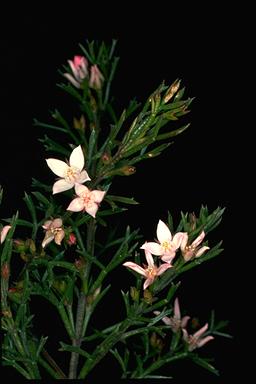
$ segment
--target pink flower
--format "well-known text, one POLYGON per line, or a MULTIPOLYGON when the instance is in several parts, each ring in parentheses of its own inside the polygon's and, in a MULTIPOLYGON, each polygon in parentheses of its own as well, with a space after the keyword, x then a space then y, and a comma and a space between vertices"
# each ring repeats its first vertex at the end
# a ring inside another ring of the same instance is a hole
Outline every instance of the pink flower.
POLYGON ((102 84, 104 80, 104 78, 99 69, 97 65, 92 65, 90 69, 90 75, 89 86, 92 88, 97 89, 101 89, 102 84))
POLYGON ((56 244, 60 245, 65 235, 64 228, 63 230, 62 223, 63 225, 62 220, 61 218, 57 218, 55 219, 46 221, 42 227, 46 230, 45 236, 43 240, 42 245, 43 248, 52 241, 54 240, 56 244))
POLYGON ((215 339, 213 338, 215 337, 211 336, 202 337, 205 332, 208 328, 208 323, 205 324, 205 325, 192 335, 189 335, 186 329, 182 329, 183 333, 183 337, 184 341, 188 344, 188 349, 189 351, 193 351, 194 349, 202 347, 204 345, 211 340, 215 339))
POLYGON ((2 244, 4 241, 7 235, 7 234, 11 227, 10 225, 6 225, 5 227, 4 225, 0 232, 0 243, 2 244))
POLYGON ((67 190, 72 188, 77 183, 81 184, 87 181, 91 180, 86 171, 83 170, 84 164, 84 157, 82 149, 80 145, 74 149, 71 154, 69 160, 69 165, 63 161, 56 159, 52 158, 46 159, 47 164, 52 171, 58 176, 62 178, 54 183, 53 188, 53 194, 59 193, 67 190))
POLYGON ((71 69, 73 76, 69 73, 65 73, 64 76, 77 88, 81 88, 81 84, 83 81, 88 75, 88 63, 87 59, 83 56, 77 56, 74 56, 73 62, 72 60, 68 60, 69 65, 71 69))
MULTIPOLYGON (((181 314, 179 304, 178 298, 176 298, 174 304, 174 316, 169 318, 169 317, 166 316, 162 318, 162 320, 166 325, 170 325, 171 328, 174 333, 176 333, 181 329, 185 328, 187 325, 188 321, 190 318, 190 316, 185 316, 181 318, 181 314)), ((156 315, 158 315, 162 312, 157 311, 154 311, 155 316, 156 315)))
POLYGON ((75 191, 77 196, 70 204, 67 209, 74 212, 85 211, 93 217, 95 218, 97 210, 98 210, 99 206, 99 204, 103 199, 106 192, 105 191, 95 190, 89 190, 86 186, 78 184, 76 184, 75 187, 75 191))
POLYGON ((141 247, 141 249, 145 249, 154 255, 160 256, 164 262, 171 263, 176 254, 176 250, 179 248, 184 235, 184 233, 180 232, 176 233, 173 237, 168 227, 163 221, 159 220, 157 227, 157 238, 159 242, 145 242, 141 247))
POLYGON ((196 257, 196 258, 201 256, 206 250, 211 249, 207 246, 199 247, 205 236, 205 232, 203 230, 200 235, 193 241, 191 245, 188 245, 188 235, 189 234, 185 233, 184 234, 180 247, 185 261, 189 261, 191 258, 196 257))
POLYGON ((144 265, 144 268, 143 268, 137 264, 132 262, 127 262, 123 263, 123 265, 135 271, 143 276, 146 280, 144 283, 143 288, 144 290, 150 285, 153 283, 157 276, 159 276, 165 272, 168 269, 172 267, 170 264, 166 263, 162 264, 158 267, 154 265, 154 261, 152 256, 150 252, 149 251, 145 249, 145 254, 148 266, 144 265))

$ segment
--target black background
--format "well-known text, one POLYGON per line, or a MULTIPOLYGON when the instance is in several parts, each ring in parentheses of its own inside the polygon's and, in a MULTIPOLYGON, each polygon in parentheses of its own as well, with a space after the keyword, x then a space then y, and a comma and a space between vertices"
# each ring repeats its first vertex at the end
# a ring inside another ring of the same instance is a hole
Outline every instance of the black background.
MULTIPOLYGON (((230 319, 229 332, 235 335, 234 341, 216 339, 208 349, 216 356, 216 365, 222 373, 222 379, 216 379, 216 383, 232 377, 234 362, 239 352, 239 339, 237 309, 240 304, 238 297, 236 257, 238 257, 234 243, 238 210, 234 194, 235 183, 233 175, 238 164, 234 154, 235 142, 229 139, 237 124, 232 99, 237 90, 234 74, 234 64, 239 56, 236 19, 231 11, 228 15, 221 8, 211 7, 191 10, 185 7, 179 10, 174 9, 148 13, 148 8, 139 13, 134 9, 120 9, 117 17, 107 13, 102 22, 104 11, 99 5, 100 10, 82 11, 77 7, 64 16, 59 14, 42 16, 39 11, 31 17, 11 18, 4 32, 2 48, 4 68, 1 81, 3 100, 1 136, 1 183, 5 190, 1 217, 8 217, 18 209, 23 210, 22 198, 25 190, 30 191, 31 177, 48 178, 49 173, 44 160, 46 156, 39 139, 45 133, 31 124, 34 117, 46 122, 55 106, 68 114, 68 104, 54 84, 61 80, 57 70, 76 54, 80 53, 78 43, 84 43, 86 39, 98 39, 110 42, 112 38, 118 39, 117 53, 120 57, 119 69, 113 88, 120 112, 135 95, 141 102, 164 80, 168 84, 181 77, 187 96, 195 97, 190 113, 184 121, 191 121, 191 127, 177 139, 168 152, 157 158, 138 165, 136 174, 128 178, 120 178, 115 182, 116 192, 132 196, 142 203, 124 214, 124 220, 134 228, 140 227, 147 240, 154 238, 156 225, 159 219, 166 220, 167 209, 172 212, 177 221, 180 210, 198 212, 202 203, 212 210, 218 206, 226 207, 223 222, 209 239, 210 246, 223 238, 225 250, 220 256, 190 273, 184 279, 180 292, 181 302, 190 314, 202 316, 201 321, 207 318, 211 309, 216 308, 217 319, 230 319)), ((192 367, 186 372, 180 368, 180 377, 190 374, 192 378, 209 378, 209 382, 215 382, 213 378, 192 367)), ((127 274, 123 272, 114 276, 116 280, 125 279, 127 274)), ((101 310, 104 318, 104 311, 114 311, 110 303, 101 310)), ((10 379, 15 375, 12 371, 4 370, 10 379)), ((41 322, 47 322, 49 318, 42 313, 41 322)))

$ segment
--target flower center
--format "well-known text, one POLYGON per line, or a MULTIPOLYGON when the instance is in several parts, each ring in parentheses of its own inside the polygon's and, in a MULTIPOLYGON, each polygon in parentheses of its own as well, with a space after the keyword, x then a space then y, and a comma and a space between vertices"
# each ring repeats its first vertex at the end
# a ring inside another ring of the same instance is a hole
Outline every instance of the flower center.
POLYGON ((84 192, 81 197, 83 199, 84 205, 88 207, 93 204, 94 200, 92 196, 91 192, 84 192))
POLYGON ((171 245, 169 241, 164 241, 161 243, 162 249, 163 247, 164 252, 170 251, 171 249, 171 245))
POLYGON ((155 277, 156 275, 156 268, 154 267, 148 267, 147 270, 148 276, 151 277, 155 277))
POLYGON ((80 172, 78 168, 71 166, 73 167, 69 167, 66 172, 65 179, 67 182, 71 183, 76 182, 76 181, 78 178, 80 174, 80 172))
POLYGON ((50 231, 53 235, 57 235, 59 231, 63 230, 61 229, 63 228, 51 228, 50 231))

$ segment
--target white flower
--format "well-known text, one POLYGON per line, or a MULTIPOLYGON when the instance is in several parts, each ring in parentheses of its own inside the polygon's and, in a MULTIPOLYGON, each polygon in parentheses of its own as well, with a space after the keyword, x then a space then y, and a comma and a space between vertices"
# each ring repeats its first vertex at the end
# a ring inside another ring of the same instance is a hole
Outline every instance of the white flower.
POLYGON ((74 149, 71 154, 69 160, 69 165, 63 161, 56 159, 52 158, 46 159, 47 164, 52 171, 58 176, 62 178, 54 183, 53 188, 53 194, 59 193, 65 191, 74 187, 76 183, 81 184, 87 181, 91 180, 87 172, 83 170, 84 164, 84 157, 82 149, 80 145, 74 149))
POLYGON ((175 257, 177 249, 179 248, 184 235, 184 233, 180 232, 176 233, 173 237, 167 225, 163 221, 159 220, 157 227, 157 238, 159 242, 145 242, 141 247, 141 249, 145 249, 154 255, 161 256, 162 261, 166 262, 171 263, 172 259, 175 257))
POLYGON ((95 190, 89 190, 86 186, 78 184, 75 184, 75 189, 77 197, 73 200, 72 200, 67 209, 74 212, 85 211, 93 217, 95 218, 97 210, 98 210, 99 206, 99 204, 103 199, 106 192, 105 191, 95 190))

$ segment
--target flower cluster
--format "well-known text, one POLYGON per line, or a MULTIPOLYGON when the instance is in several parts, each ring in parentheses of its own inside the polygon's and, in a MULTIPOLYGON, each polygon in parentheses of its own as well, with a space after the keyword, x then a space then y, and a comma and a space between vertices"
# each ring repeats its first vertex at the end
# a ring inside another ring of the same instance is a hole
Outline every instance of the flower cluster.
MULTIPOLYGON (((169 325, 174 333, 178 333, 181 330, 183 334, 183 339, 187 345, 188 351, 192 351, 197 348, 200 348, 208 342, 214 339, 214 337, 209 335, 210 336, 204 336, 204 334, 208 328, 208 322, 201 328, 192 335, 189 335, 186 328, 190 317, 188 316, 181 317, 181 313, 178 298, 176 298, 174 304, 174 315, 171 317, 163 316, 162 321, 167 325, 169 325)), ((154 314, 158 316, 161 313, 158 311, 154 311, 154 314)))
MULTIPOLYGON (((87 172, 84 168, 84 154, 80 145, 74 149, 71 154, 68 163, 54 158, 50 158, 46 159, 47 164, 53 173, 54 173, 61 178, 55 182, 52 190, 54 194, 68 190, 74 187, 76 195, 67 208, 68 211, 78 212, 81 211, 86 212, 90 215, 95 218, 99 206, 105 195, 106 191, 96 190, 91 190, 82 184, 87 181, 91 180, 87 172)), ((65 235, 62 223, 62 219, 56 218, 57 219, 45 221, 43 227, 46 231, 42 246, 45 247, 50 241, 54 240, 56 244, 60 244, 65 235)))
POLYGON ((64 73, 64 77, 65 77, 77 88, 82 88, 82 83, 83 85, 84 80, 88 78, 89 83, 89 87, 95 89, 101 89, 102 84, 104 80, 104 78, 97 65, 96 64, 91 66, 89 70, 88 63, 87 59, 83 56, 76 55, 73 60, 68 60, 68 64, 69 64, 72 74, 68 73, 64 73))
POLYGON ((145 254, 148 265, 143 268, 137 264, 132 262, 125 262, 123 265, 141 274, 146 280, 143 287, 145 289, 154 282, 154 280, 168 269, 173 267, 172 262, 176 255, 177 250, 180 248, 183 257, 185 261, 188 261, 195 257, 201 256, 209 247, 207 246, 199 247, 205 236, 205 232, 203 230, 200 234, 189 246, 188 241, 188 234, 185 232, 178 232, 173 236, 167 225, 163 221, 159 220, 157 227, 157 242, 145 242, 141 247, 145 252, 145 254), (152 255, 159 256, 164 263, 158 267, 154 264, 154 260, 152 255))

